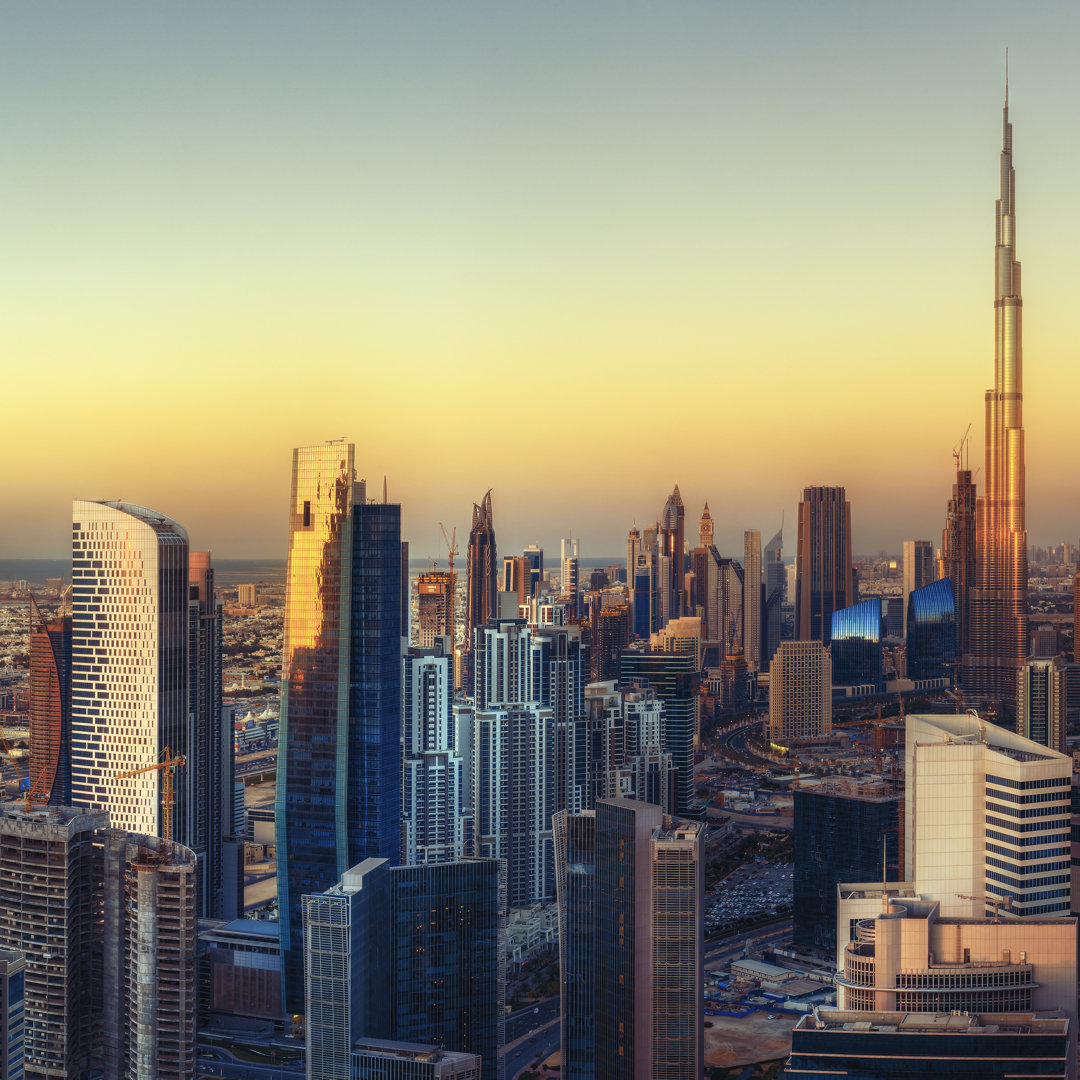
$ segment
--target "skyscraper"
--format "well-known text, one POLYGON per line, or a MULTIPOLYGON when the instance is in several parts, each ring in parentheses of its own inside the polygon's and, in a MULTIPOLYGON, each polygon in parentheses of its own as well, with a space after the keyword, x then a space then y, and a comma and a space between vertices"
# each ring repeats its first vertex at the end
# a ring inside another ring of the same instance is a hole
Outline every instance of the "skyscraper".
POLYGON ((950 580, 942 578, 912 592, 908 599, 906 624, 907 650, 907 672, 909 679, 920 680, 945 678, 951 685, 955 676, 956 654, 956 629, 954 595, 950 580))
POLYGON ((968 608, 970 590, 975 583, 976 565, 976 489, 970 469, 960 469, 961 448, 957 453, 957 474, 952 496, 948 503, 945 527, 943 531, 943 569, 953 588, 956 625, 956 646, 958 655, 963 656, 970 648, 968 608))
POLYGON ((852 562, 851 511, 844 487, 806 487, 799 507, 795 610, 795 637, 799 640, 816 640, 828 646, 832 613, 854 603, 852 562))
MULTIPOLYGON (((116 781, 117 774, 154 763, 167 746, 175 753, 189 752, 188 535, 181 525, 158 512, 129 503, 75 500, 73 505, 72 568, 73 603, 71 688, 72 800, 79 807, 108 810, 113 827, 162 836, 161 771, 116 781)), ((175 839, 186 844, 190 828, 190 777, 181 769, 176 786, 175 839)))
POLYGON ((452 648, 455 641, 455 597, 456 573, 434 570, 419 575, 417 579, 418 609, 417 613, 418 629, 418 645, 423 648, 432 648, 436 637, 449 637, 452 648))
MULTIPOLYGON (((498 584, 496 542, 493 521, 491 494, 490 489, 484 496, 480 504, 474 504, 467 553, 466 624, 466 648, 472 650, 475 630, 498 616, 498 584)), ((471 687, 471 676, 466 682, 471 687)), ((472 669, 470 662, 469 671, 470 677, 472 669)))
POLYGON ((681 614, 683 585, 685 538, 685 509, 677 483, 664 506, 658 533, 660 563, 664 576, 661 582, 661 604, 664 622, 681 614))
POLYGON ((1017 734, 1062 754, 1066 753, 1067 669, 1062 655, 1051 659, 1028 659, 1017 673, 1018 685, 1016 727, 1017 734))
POLYGON ((570 601, 572 608, 572 617, 576 618, 580 616, 580 560, 579 553, 580 541, 571 537, 561 539, 561 597, 570 601))
POLYGON ((882 645, 882 605, 880 597, 873 597, 851 606, 832 613, 831 640, 832 684, 849 686, 872 685, 876 694, 884 690, 882 645))
POLYGON ((399 859, 401 795, 401 568, 400 505, 367 501, 365 483, 355 477, 353 444, 335 442, 294 450, 293 459, 275 812, 279 910, 285 1012, 303 1010, 302 895, 322 891, 367 857, 399 859))
POLYGON ((929 584, 936 579, 933 546, 929 540, 904 540, 903 545, 903 599, 905 618, 905 637, 909 598, 912 592, 929 584))
POLYGON ((743 631, 742 638, 744 655, 749 668, 754 669, 760 668, 762 637, 762 552, 760 531, 749 530, 744 533, 743 631))
POLYGON ((699 546, 703 548, 708 548, 714 543, 714 523, 709 510, 708 504, 706 501, 704 508, 699 524, 699 546))
POLYGON ((763 649, 761 666, 763 671, 768 671, 774 654, 780 642, 781 626, 782 604, 786 581, 786 573, 782 560, 783 525, 764 548, 764 601, 762 618, 763 626, 763 649))
POLYGON ((31 623, 29 657, 30 668, 29 723, 30 745, 30 782, 55 805, 69 805, 71 801, 71 761, 70 692, 72 619, 69 611, 46 622, 32 596, 30 602, 31 623))
POLYGON ((832 663, 829 650, 818 641, 785 641, 780 644, 770 669, 768 737, 774 741, 831 734, 832 728, 832 663))
POLYGON ((1025 462, 1022 408, 1022 308, 1020 263, 1015 259, 1015 178, 1012 160, 1012 129, 1008 116, 1008 90, 1006 82, 1000 174, 1000 196, 996 204, 994 330, 995 346, 994 385, 985 395, 984 495, 976 500, 976 576, 969 598, 969 641, 963 669, 964 695, 978 702, 999 703, 1004 713, 1011 715, 1016 703, 1017 672, 1028 654, 1027 579, 1027 550, 1025 516, 1025 462))
POLYGON ((595 810, 575 816, 560 810, 554 821, 557 854, 562 1028, 562 1075, 575 1080, 680 1080, 701 1075, 703 1066, 702 985, 703 824, 670 818, 656 805, 618 798, 598 801, 595 810))

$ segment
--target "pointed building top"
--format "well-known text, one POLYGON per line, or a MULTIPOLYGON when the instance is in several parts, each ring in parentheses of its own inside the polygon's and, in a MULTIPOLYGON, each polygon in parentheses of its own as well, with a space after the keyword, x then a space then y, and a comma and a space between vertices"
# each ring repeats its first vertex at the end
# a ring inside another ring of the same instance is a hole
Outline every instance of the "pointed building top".
POLYGON ((703 512, 702 516, 702 520, 707 519, 711 519, 711 515, 707 501, 706 501, 703 512))
POLYGON ((684 504, 680 493, 678 484, 676 483, 671 497, 674 503, 677 507, 682 508, 684 504))
POLYGON ((1009 90, 1008 56, 1008 47, 1006 47, 1005 54, 1005 98, 1004 105, 1006 109, 1008 108, 1009 90))

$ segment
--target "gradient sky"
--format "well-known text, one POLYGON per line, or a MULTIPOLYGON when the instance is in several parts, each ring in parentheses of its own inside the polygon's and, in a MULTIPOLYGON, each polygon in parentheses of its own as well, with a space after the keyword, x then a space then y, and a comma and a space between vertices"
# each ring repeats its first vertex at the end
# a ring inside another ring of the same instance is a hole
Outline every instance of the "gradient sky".
POLYGON ((786 511, 788 552, 795 546, 794 509, 804 484, 845 484, 852 502, 855 551, 899 550, 904 537, 940 538, 955 443, 971 422, 973 468, 982 460, 984 389, 993 382, 992 273, 1005 46, 1010 49, 1020 259, 1024 266, 1028 528, 1033 543, 1078 538, 1077 342, 1080 11, 1076 4, 609 2, 251 2, 164 4, 3 0, 0 4, 0 251, 0 556, 66 555, 71 498, 125 498, 170 513, 219 556, 284 556, 291 447, 347 434, 364 475, 402 501, 414 556, 440 555, 438 520, 467 532, 472 501, 492 486, 500 553, 574 530, 586 556, 623 553, 628 525, 653 521, 677 480, 692 524, 708 498, 722 551, 740 552, 745 527, 770 536, 786 511))

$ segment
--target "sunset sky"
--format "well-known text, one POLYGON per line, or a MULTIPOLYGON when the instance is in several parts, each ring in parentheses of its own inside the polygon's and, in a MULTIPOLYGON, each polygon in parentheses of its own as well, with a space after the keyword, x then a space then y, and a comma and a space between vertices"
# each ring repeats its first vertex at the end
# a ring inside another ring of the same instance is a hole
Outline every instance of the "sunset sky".
POLYGON ((123 498, 162 510, 187 525, 194 545, 224 556, 285 556, 290 448, 344 435, 355 441, 362 475, 401 502, 414 556, 440 555, 438 520, 467 533, 471 506, 491 486, 500 554, 574 531, 584 556, 623 554, 629 525, 651 523, 677 480, 693 527, 708 498, 721 551, 739 554, 746 527, 771 535, 787 512, 786 551, 795 547, 794 509, 804 484, 845 484, 851 501, 855 552, 899 551, 904 538, 939 539, 953 474, 952 448, 970 422, 973 469, 982 462, 984 389, 993 383, 992 263, 1006 45, 1017 176, 1018 255, 1024 267, 1028 533, 1039 544, 1080 537, 1080 372, 1078 368, 1080 9, 1076 4, 759 2, 251 2, 164 4, 0 0, 0 98, 3 102, 0 228, 0 556, 65 556, 72 498, 123 498))

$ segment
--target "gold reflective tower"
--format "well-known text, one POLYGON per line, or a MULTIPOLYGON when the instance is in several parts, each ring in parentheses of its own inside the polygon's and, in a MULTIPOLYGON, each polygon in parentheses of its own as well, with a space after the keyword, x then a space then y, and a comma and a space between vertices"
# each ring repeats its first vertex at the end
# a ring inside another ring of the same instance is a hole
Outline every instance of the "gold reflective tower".
POLYGON ((970 597, 969 651, 964 658, 964 689, 967 697, 981 703, 998 705, 1005 714, 1012 715, 1016 704, 1017 673, 1028 653, 1024 438, 1022 419, 1022 309, 1020 263, 1015 259, 1015 179, 1012 161, 1012 132, 1008 111, 1008 82, 1007 69, 1000 174, 1001 193, 996 205, 995 288, 995 386, 985 394, 985 494, 976 500, 976 578, 970 597))

